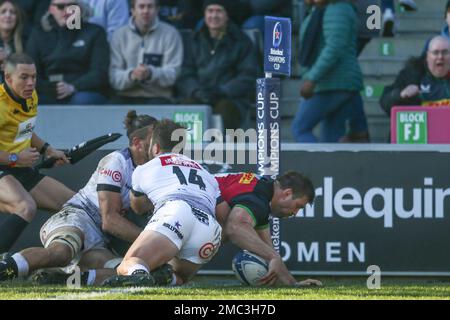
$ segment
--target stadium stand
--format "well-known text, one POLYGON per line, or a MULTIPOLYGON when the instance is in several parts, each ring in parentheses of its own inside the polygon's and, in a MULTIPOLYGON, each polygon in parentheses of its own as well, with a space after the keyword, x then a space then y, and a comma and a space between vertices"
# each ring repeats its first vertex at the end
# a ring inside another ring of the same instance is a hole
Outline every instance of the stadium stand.
MULTIPOLYGON (((445 22, 443 16, 446 0, 435 0, 431 1, 421 0, 415 0, 418 7, 417 12, 403 12, 398 8, 397 13, 397 30, 394 38, 374 38, 365 48, 359 58, 364 77, 365 90, 363 94, 365 111, 368 119, 371 141, 377 143, 387 143, 389 136, 389 120, 379 105, 378 101, 384 86, 392 82, 408 57, 419 54, 425 42, 430 36, 439 33, 445 22)), ((294 142, 291 130, 292 121, 300 103, 299 90, 302 81, 299 76, 298 55, 300 45, 298 40, 299 26, 305 14, 304 0, 293 0, 291 10, 293 26, 293 73, 291 77, 282 79, 282 102, 281 107, 282 127, 281 138, 283 142, 294 142)), ((246 31, 250 38, 262 48, 261 39, 254 31, 246 31)), ((246 121, 246 128, 255 126, 255 116, 252 109, 251 121, 246 121)), ((221 118, 215 120, 212 125, 220 127, 221 118)), ((27 1, 20 1, 21 5, 27 1)), ((165 106, 170 110, 170 106, 165 106)))
MULTIPOLYGON (((358 59, 363 72, 365 88, 363 96, 365 110, 368 121, 371 141, 375 143, 387 143, 389 135, 389 119, 380 107, 378 101, 384 86, 392 83, 395 77, 410 56, 420 54, 424 44, 430 36, 438 34, 444 25, 443 12, 447 0, 435 0, 431 1, 421 0, 415 0, 418 7, 418 12, 402 12, 398 9, 397 20, 397 30, 394 38, 374 38, 365 48, 358 59)), ((293 73, 291 78, 282 80, 282 128, 281 137, 283 142, 294 142, 291 132, 291 124, 300 102, 298 93, 301 82, 299 78, 299 67, 297 61, 298 50, 293 49, 293 73)), ((297 19, 303 16, 304 8, 302 0, 295 0, 293 4, 294 19, 293 24, 293 48, 298 48, 298 24, 297 19)))

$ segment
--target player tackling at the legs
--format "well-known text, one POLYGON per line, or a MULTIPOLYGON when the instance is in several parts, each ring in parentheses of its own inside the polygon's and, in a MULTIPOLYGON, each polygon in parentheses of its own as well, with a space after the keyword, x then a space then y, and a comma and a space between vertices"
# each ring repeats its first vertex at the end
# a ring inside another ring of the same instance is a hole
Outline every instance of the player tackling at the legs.
MULTIPOLYGON (((116 273, 113 268, 122 261, 108 249, 109 234, 131 243, 138 237, 142 229, 124 217, 123 213, 128 210, 130 202, 129 193, 131 186, 131 177, 135 167, 148 161, 148 152, 153 126, 157 121, 153 117, 146 115, 138 115, 133 111, 128 112, 124 122, 129 140, 129 146, 125 149, 113 152, 101 159, 97 168, 84 188, 69 200, 61 211, 49 219, 41 229, 40 236, 44 248, 28 248, 0 262, 0 281, 20 277, 25 277, 34 270, 44 268, 63 267, 80 262, 80 268, 85 269, 93 269, 81 275, 83 284, 92 284, 116 273)), ((49 284, 56 280, 65 280, 68 276, 64 274, 46 273, 39 273, 34 275, 36 282, 49 284)))
POLYGON ((129 283, 132 278, 144 275, 166 263, 171 264, 174 272, 171 284, 184 284, 193 277, 203 264, 207 263, 215 254, 220 246, 221 236, 221 228, 215 217, 216 206, 229 206, 221 200, 218 184, 214 177, 195 161, 183 155, 172 152, 173 148, 179 143, 179 139, 175 139, 173 134, 184 132, 178 136, 184 140, 185 130, 175 123, 169 120, 164 120, 157 123, 154 130, 149 155, 150 161, 146 164, 137 168, 133 174, 133 189, 130 197, 132 209, 138 213, 148 211, 154 207, 154 214, 145 229, 129 249, 123 261, 117 270, 119 275, 108 279, 105 284, 114 286, 129 283))

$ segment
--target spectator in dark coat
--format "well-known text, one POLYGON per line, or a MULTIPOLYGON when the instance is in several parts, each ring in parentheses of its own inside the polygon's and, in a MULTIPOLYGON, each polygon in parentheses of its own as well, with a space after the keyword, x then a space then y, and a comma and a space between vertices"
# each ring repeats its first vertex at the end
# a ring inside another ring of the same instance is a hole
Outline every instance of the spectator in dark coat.
POLYGON ((402 69, 392 85, 386 86, 380 99, 380 104, 385 111, 389 116, 392 106, 410 105, 437 106, 450 106, 450 41, 446 38, 442 36, 436 36, 430 42, 428 50, 425 56, 410 59, 402 69))
POLYGON ((292 10, 292 0, 279 0, 275 1, 271 0, 240 0, 240 4, 235 11, 239 24, 242 22, 242 29, 258 29, 264 36, 264 27, 265 21, 264 16, 271 16, 290 17, 292 10))
POLYGON ((193 40, 186 42, 192 44, 186 48, 186 54, 182 69, 181 76, 176 84, 180 93, 185 99, 184 103, 203 104, 211 104, 214 113, 222 115, 225 128, 236 128, 240 127, 248 114, 248 110, 251 105, 255 90, 255 82, 257 71, 257 59, 256 52, 250 39, 233 23, 229 19, 227 14, 228 6, 227 0, 207 0, 204 5, 205 11, 205 25, 193 35, 193 40))
POLYGON ((16 0, 19 5, 23 11, 25 16, 24 23, 24 37, 26 42, 31 33, 33 28, 39 26, 41 22, 42 17, 45 15, 48 10, 51 0, 16 0))
POLYGON ((4 80, 3 74, 4 62, 9 55, 15 53, 23 53, 24 49, 23 36, 23 22, 24 18, 22 10, 14 0, 0 0, 0 66, 1 70, 0 75, 0 83, 4 80))
POLYGON ((108 89, 108 72, 110 57, 108 44, 105 32, 102 27, 85 22, 82 22, 81 28, 71 30, 67 27, 66 22, 70 16, 66 12, 66 7, 74 2, 74 0, 52 0, 49 10, 49 14, 43 19, 41 27, 35 29, 29 39, 26 50, 28 54, 32 56, 36 64, 38 77, 37 89, 40 94, 40 103, 45 104, 103 104, 106 100, 105 95, 108 89))
POLYGON ((199 21, 202 17, 201 11, 202 9, 202 2, 199 0, 160 0, 159 3, 160 7, 159 14, 160 19, 165 22, 169 23, 178 29, 194 29, 199 21))

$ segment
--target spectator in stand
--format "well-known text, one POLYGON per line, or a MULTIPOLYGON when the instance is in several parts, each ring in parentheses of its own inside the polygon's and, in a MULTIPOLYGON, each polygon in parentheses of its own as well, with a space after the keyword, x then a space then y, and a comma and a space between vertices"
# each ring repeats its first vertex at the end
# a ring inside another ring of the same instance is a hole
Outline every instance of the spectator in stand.
POLYGON ((199 20, 202 18, 201 13, 202 6, 202 2, 198 0, 160 0, 160 5, 159 16, 161 20, 168 23, 172 25, 178 29, 194 29, 199 20))
MULTIPOLYGON (((381 6, 383 11, 382 22, 382 37, 393 37, 395 33, 395 13, 394 0, 381 0, 381 6)), ((399 0, 399 5, 406 11, 417 11, 417 6, 414 0, 399 0)))
POLYGON ((0 66, 1 70, 0 77, 0 83, 3 83, 4 77, 3 70, 4 72, 4 63, 6 58, 13 53, 23 53, 24 49, 23 36, 22 38, 23 26, 23 14, 20 8, 14 0, 1 0, 0 3, 0 66))
POLYGON ((130 15, 129 12, 128 0, 83 0, 85 4, 87 4, 90 10, 92 10, 92 14, 88 21, 91 23, 96 24, 104 28, 107 34, 108 40, 110 40, 114 32, 122 26, 127 24, 130 15))
POLYGON ((40 94, 40 103, 45 104, 69 104, 74 105, 103 104, 106 100, 109 59, 109 48, 104 29, 98 26, 83 21, 80 29, 70 30, 65 23, 71 14, 66 11, 67 6, 78 3, 78 0, 52 0, 48 14, 43 17, 41 26, 33 30, 27 45, 27 51, 35 61, 38 73, 38 83, 37 87, 40 94))
POLYGON ((265 27, 264 29, 265 21, 264 16, 275 16, 288 17, 291 15, 292 7, 292 0, 280 0, 276 1, 270 0, 240 0, 240 6, 235 10, 237 17, 239 25, 240 24, 242 29, 258 29, 264 36, 265 27))
POLYGON ((132 13, 129 23, 116 31, 112 38, 111 49, 110 84, 116 90, 117 95, 111 102, 121 104, 172 104, 174 99, 173 87, 181 69, 183 54, 183 46, 180 34, 174 27, 158 19, 159 0, 133 0, 131 5, 132 13))
POLYGON ((392 85, 385 87, 379 103, 389 116, 392 107, 404 105, 440 106, 450 106, 450 79, 449 75, 450 69, 450 42, 446 37, 440 36, 435 36, 430 42, 426 56, 422 56, 410 59, 402 69, 392 85))
POLYGON ((304 21, 301 30, 300 41, 302 49, 300 56, 300 63, 302 67, 302 76, 303 82, 300 91, 301 96, 305 98, 301 103, 293 123, 293 131, 294 137, 297 142, 311 143, 319 141, 312 132, 317 123, 322 122, 322 132, 319 142, 337 142, 348 134, 347 142, 368 142, 369 138, 366 118, 364 114, 362 99, 360 93, 362 87, 362 74, 356 56, 357 18, 356 9, 351 2, 345 1, 315 0, 316 6, 304 21), (352 122, 351 132, 346 132, 346 124, 348 120, 352 122), (359 123, 353 120, 360 119, 359 123))
POLYGON ((23 32, 25 43, 27 42, 28 38, 31 33, 33 28, 40 26, 42 17, 45 15, 48 10, 51 0, 15 0, 24 13, 24 28, 23 32))
MULTIPOLYGON (((445 20, 445 25, 442 29, 440 33, 440 35, 450 40, 450 34, 449 30, 450 26, 450 0, 448 0, 446 4, 444 16, 445 20)), ((427 53, 429 45, 430 42, 433 37, 430 37, 425 43, 423 50, 421 54, 423 56, 425 56, 427 53)))
POLYGON ((446 4, 445 13, 445 17, 446 23, 441 32, 441 35, 449 39, 450 39, 450 34, 449 30, 450 26, 450 0, 448 0, 446 4))
POLYGON ((177 83, 177 88, 185 103, 192 104, 211 104, 214 114, 221 114, 225 128, 235 129, 241 127, 245 121, 250 107, 254 101, 255 82, 257 71, 257 57, 255 48, 250 40, 229 18, 228 13, 232 4, 230 0, 204 0, 204 8, 205 22, 201 29, 193 35, 192 41, 188 41, 191 45, 187 48, 181 76, 177 83))

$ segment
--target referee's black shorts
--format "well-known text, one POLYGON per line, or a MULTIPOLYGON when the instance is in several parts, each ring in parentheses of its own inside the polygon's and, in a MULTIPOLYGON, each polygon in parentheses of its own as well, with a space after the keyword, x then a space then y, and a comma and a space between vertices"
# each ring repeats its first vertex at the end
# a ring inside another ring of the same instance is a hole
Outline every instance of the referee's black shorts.
POLYGON ((8 175, 12 175, 16 180, 18 180, 27 191, 31 191, 45 176, 38 171, 28 167, 24 168, 17 167, 13 168, 6 166, 0 165, 0 179, 8 175))

